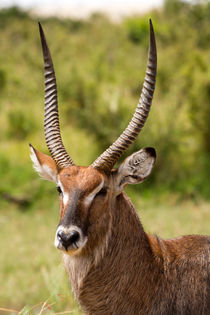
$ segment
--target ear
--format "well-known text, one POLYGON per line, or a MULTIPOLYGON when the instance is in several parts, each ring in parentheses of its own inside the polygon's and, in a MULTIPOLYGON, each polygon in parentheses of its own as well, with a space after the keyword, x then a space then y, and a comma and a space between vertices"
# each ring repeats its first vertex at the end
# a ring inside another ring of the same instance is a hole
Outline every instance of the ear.
POLYGON ((147 148, 141 149, 141 150, 133 154, 124 160, 124 161, 113 175, 114 179, 114 185, 117 192, 121 192, 127 183, 128 184, 136 184, 144 181, 150 174, 155 162, 156 158, 156 153, 154 148, 149 147, 147 148))
POLYGON ((34 168, 37 172, 43 179, 51 181, 56 182, 57 179, 58 169, 55 162, 54 161, 51 157, 38 151, 30 144, 30 148, 31 152, 30 156, 33 163, 33 166, 34 168))

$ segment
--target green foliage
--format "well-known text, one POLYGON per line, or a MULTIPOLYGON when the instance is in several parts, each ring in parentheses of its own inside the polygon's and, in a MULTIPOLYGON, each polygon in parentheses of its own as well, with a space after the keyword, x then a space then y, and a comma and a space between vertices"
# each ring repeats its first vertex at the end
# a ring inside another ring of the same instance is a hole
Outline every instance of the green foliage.
POLYGON ((187 3, 181 0, 165 0, 164 3, 164 5, 165 11, 167 15, 169 14, 170 16, 170 14, 175 17, 176 14, 180 14, 180 12, 184 10, 188 5, 187 3))
POLYGON ((1 9, 0 14, 0 20, 3 26, 3 21, 7 21, 6 22, 10 19, 20 19, 27 18, 28 20, 28 16, 27 12, 26 12, 22 10, 18 7, 17 6, 13 6, 13 7, 1 9))
POLYGON ((11 138, 19 140, 25 139, 31 133, 33 133, 36 128, 36 123, 33 118, 28 115, 26 115, 23 111, 19 110, 15 109, 17 110, 11 110, 8 114, 8 124, 9 128, 8 133, 8 138, 11 138))
POLYGON ((6 74, 4 70, 0 69, 0 90, 1 92, 4 88, 6 84, 6 74))
POLYGON ((125 23, 125 24, 128 34, 129 39, 135 44, 144 43, 148 41, 149 30, 148 29, 148 18, 142 17, 137 17, 135 18, 128 18, 125 23))
MULTIPOLYGON (((47 36, 54 61, 57 78, 62 130, 68 137, 66 143, 74 142, 74 148, 69 153, 77 160, 89 163, 113 141, 117 138, 129 122, 138 100, 143 81, 147 55, 149 30, 148 15, 139 17, 138 16, 126 18, 121 24, 114 24, 106 17, 100 14, 94 14, 86 21, 52 18, 41 19, 47 36), (83 145, 93 147, 83 161, 80 145, 82 132, 84 136, 83 145), (70 139, 70 135, 74 135, 74 140, 70 139)), ((210 135, 209 122, 210 108, 209 103, 210 89, 209 64, 210 14, 210 6, 208 2, 194 5, 177 0, 165 2, 163 11, 153 11, 151 15, 156 33, 158 52, 158 70, 157 85, 151 113, 147 123, 139 137, 126 154, 129 154, 143 146, 156 146, 158 159, 156 168, 151 177, 143 186, 146 191, 161 184, 167 189, 190 195, 201 195, 209 199, 207 188, 209 177, 210 135)), ((0 61, 0 107, 1 141, 9 162, 13 159, 15 151, 21 146, 21 152, 25 152, 21 161, 25 167, 26 160, 29 168, 28 152, 24 145, 34 140, 36 145, 44 147, 43 126, 43 71, 41 51, 37 26, 29 15, 17 8, 0 10, 3 26, 0 31, 1 48, 0 61)), ((8 182, 8 178, 2 182, 8 182)))

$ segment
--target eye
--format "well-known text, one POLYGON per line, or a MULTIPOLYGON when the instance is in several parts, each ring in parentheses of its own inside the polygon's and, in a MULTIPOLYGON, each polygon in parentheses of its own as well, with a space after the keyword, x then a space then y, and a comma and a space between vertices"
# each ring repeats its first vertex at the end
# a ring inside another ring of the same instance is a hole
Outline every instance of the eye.
POLYGON ((57 186, 56 188, 60 196, 61 193, 62 195, 62 191, 60 187, 61 186, 57 186))
POLYGON ((103 187, 95 196, 95 197, 100 196, 105 196, 107 193, 107 187, 103 187))

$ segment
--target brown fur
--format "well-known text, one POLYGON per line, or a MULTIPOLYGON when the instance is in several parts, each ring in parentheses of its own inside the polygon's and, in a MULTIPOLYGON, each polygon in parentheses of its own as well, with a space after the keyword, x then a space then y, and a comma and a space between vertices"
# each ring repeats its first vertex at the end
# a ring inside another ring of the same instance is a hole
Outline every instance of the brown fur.
MULTIPOLYGON (((64 260, 66 269, 76 296, 85 314, 97 315, 114 314, 145 314, 184 314, 199 315, 210 314, 210 258, 210 237, 191 235, 169 240, 163 240, 145 233, 135 210, 127 196, 123 192, 115 198, 111 192, 104 198, 99 198, 91 204, 90 219, 90 224, 88 228, 88 242, 84 249, 77 255, 64 254, 64 260)), ((72 182, 66 185, 80 185, 81 189, 93 189, 101 178, 101 174, 94 170, 94 177, 91 168, 81 169, 80 180, 72 178, 72 182), (90 177, 87 181, 85 174, 90 177)))
MULTIPOLYGON (((64 194, 68 194, 68 201, 64 206, 63 193, 60 194, 61 216, 60 226, 78 226, 81 232, 87 240, 81 248, 64 252, 64 262, 74 293, 86 315, 173 315, 210 315, 210 236, 190 235, 168 240, 163 240, 145 233, 134 207, 120 186, 122 175, 130 181, 135 180, 132 171, 130 174, 129 163, 125 164, 125 168, 114 171, 108 176, 91 167, 72 166, 61 170, 58 174, 52 159, 33 151, 37 155, 40 165, 34 165, 42 176, 42 165, 47 165, 51 171, 47 173, 46 178, 53 178, 57 184, 61 183, 64 194), (102 186, 108 188, 106 194, 96 194, 89 205, 86 200, 94 191, 102 186)), ((43 177, 46 173, 46 169, 43 169, 43 177)))

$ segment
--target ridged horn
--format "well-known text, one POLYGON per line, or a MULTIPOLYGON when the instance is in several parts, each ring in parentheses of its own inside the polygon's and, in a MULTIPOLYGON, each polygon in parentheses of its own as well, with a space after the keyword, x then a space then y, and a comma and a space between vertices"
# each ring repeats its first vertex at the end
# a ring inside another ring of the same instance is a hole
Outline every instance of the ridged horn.
POLYGON ((43 56, 44 62, 45 88, 45 116, 44 123, 45 137, 46 143, 52 157, 56 163, 57 167, 61 169, 70 166, 74 164, 72 160, 66 151, 61 138, 60 129, 58 109, 57 90, 56 79, 53 64, 51 56, 43 30, 41 25, 39 22, 39 28, 42 47, 43 56))
POLYGON ((148 116, 150 109, 155 88, 157 65, 157 61, 156 44, 154 31, 151 19, 150 20, 150 41, 148 59, 146 73, 141 94, 140 99, 135 112, 130 122, 127 127, 116 141, 103 153, 97 158, 91 166, 97 169, 104 171, 105 173, 109 173, 115 164, 121 156, 134 141, 137 137, 144 125, 148 116))

